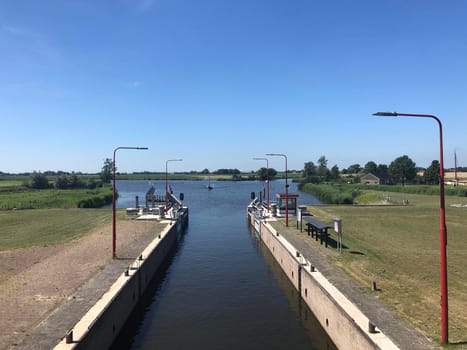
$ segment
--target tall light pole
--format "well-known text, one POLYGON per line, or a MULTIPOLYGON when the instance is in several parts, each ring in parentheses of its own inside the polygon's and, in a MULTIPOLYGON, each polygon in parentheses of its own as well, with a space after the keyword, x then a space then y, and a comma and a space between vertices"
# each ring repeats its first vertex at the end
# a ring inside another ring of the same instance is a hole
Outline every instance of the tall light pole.
POLYGON ((268 158, 265 158, 257 157, 252 159, 257 160, 265 160, 267 168, 266 169, 266 179, 267 187, 266 185, 267 197, 267 209, 270 210, 270 202, 269 177, 269 171, 268 158))
POLYGON ((144 150, 148 150, 148 147, 131 147, 121 146, 114 149, 113 153, 112 174, 112 257, 116 259, 116 183, 115 179, 116 165, 115 161, 116 157, 116 152, 121 149, 144 150))
POLYGON ((168 208, 168 163, 171 162, 178 161, 182 161, 182 159, 168 159, 170 160, 166 160, 165 175, 165 212, 167 212, 168 208))
POLYGON ((445 220, 445 202, 444 179, 443 145, 442 125, 441 121, 437 116, 428 114, 415 114, 392 112, 378 112, 373 114, 376 116, 384 116, 395 117, 399 116, 406 117, 410 117, 429 118, 433 119, 438 123, 439 129, 440 166, 440 215, 440 285, 441 307, 441 339, 443 344, 448 344, 448 296, 447 273, 447 256, 446 252, 447 246, 447 228, 445 220))
POLYGON ((288 226, 288 189, 289 185, 288 184, 287 165, 287 156, 284 154, 272 153, 270 154, 265 154, 268 156, 280 156, 285 158, 285 176, 286 182, 285 186, 286 212, 286 226, 288 226))

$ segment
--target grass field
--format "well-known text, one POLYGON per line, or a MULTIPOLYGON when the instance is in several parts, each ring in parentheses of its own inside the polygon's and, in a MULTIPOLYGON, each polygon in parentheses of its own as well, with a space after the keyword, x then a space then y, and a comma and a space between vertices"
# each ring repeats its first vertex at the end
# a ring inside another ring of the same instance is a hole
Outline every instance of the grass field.
POLYGON ((79 237, 98 225, 111 223, 111 211, 107 209, 37 209, 35 210, 9 211, 0 211, 0 251, 5 250, 37 246, 45 246, 65 242, 79 237))
MULTIPOLYGON (((336 216, 343 220, 343 233, 345 248, 341 255, 332 250, 328 249, 329 258, 351 276, 369 289, 373 280, 381 290, 377 292, 380 298, 390 305, 433 340, 440 342, 440 338, 439 225, 439 196, 394 193, 390 195, 394 201, 409 200, 410 206, 313 206, 308 208, 318 219, 331 223, 336 216)), ((451 204, 467 204, 467 197, 446 197, 446 217, 448 237, 448 267, 449 331, 450 348, 467 349, 467 208, 450 207, 451 204)))
POLYGON ((111 195, 111 189, 108 187, 93 190, 85 189, 61 190, 52 189, 38 190, 19 188, 12 190, 4 191, 0 191, 0 210, 23 209, 34 209, 57 208, 76 208, 79 202, 94 197, 102 197, 111 195))

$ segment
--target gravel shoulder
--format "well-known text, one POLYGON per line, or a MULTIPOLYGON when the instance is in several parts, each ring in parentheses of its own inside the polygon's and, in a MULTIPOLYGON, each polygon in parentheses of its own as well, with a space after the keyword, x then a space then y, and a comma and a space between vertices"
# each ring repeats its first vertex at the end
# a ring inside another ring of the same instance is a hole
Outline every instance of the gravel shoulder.
MULTIPOLYGON (((141 246, 146 246, 162 229, 165 225, 152 221, 123 221, 118 223, 117 240, 117 253, 118 259, 111 259, 111 225, 99 226, 77 240, 52 246, 28 248, 0 252, 0 270, 2 274, 0 280, 0 349, 12 349, 28 340, 34 333, 39 324, 45 320, 56 310, 74 298, 78 289, 100 272, 106 270, 109 265, 116 263, 123 266, 128 259, 136 258, 140 251, 141 246)), ((63 329, 63 336, 67 329, 63 329)))

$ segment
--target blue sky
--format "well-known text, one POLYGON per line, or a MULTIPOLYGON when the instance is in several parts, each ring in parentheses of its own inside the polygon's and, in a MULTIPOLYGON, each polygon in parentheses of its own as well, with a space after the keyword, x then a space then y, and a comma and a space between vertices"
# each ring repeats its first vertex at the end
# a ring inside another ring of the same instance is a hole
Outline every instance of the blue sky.
MULTIPOLYGON (((436 114, 443 120, 445 167, 453 167, 455 151, 460 165, 467 166, 466 130, 467 126, 467 2, 462 0, 315 1, 311 0, 85 0, 1 0, 0 5, 0 96, 1 140, 0 172, 14 172, 56 170, 98 172, 117 146, 147 146, 149 151, 117 151, 117 166, 120 171, 164 171, 166 159, 183 158, 184 162, 170 163, 171 171, 234 168, 246 171, 255 170, 265 164, 251 159, 270 153, 287 153, 289 169, 303 169, 303 164, 325 155, 331 168, 336 163, 341 169, 356 163, 363 165, 370 160, 385 164, 406 153, 420 166, 426 166, 439 157, 437 124, 432 120, 413 118, 378 118, 370 115, 377 111, 436 114)), ((283 158, 271 158, 269 166, 282 170, 283 158)))

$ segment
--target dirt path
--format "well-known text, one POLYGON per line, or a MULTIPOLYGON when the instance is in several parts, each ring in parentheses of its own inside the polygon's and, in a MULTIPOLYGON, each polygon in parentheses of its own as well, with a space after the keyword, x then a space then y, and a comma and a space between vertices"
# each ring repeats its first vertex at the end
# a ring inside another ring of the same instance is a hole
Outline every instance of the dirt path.
MULTIPOLYGON (((109 224, 93 230, 80 239, 70 242, 53 246, 22 249, 0 252, 0 271, 2 271, 0 282, 0 349, 9 349, 20 343, 40 321, 46 318, 52 311, 72 297, 74 291, 107 265, 111 260, 111 228, 109 224)), ((117 248, 117 254, 122 256, 129 252, 132 244, 143 238, 150 239, 160 228, 156 222, 146 221, 124 221, 118 223, 117 248)))

